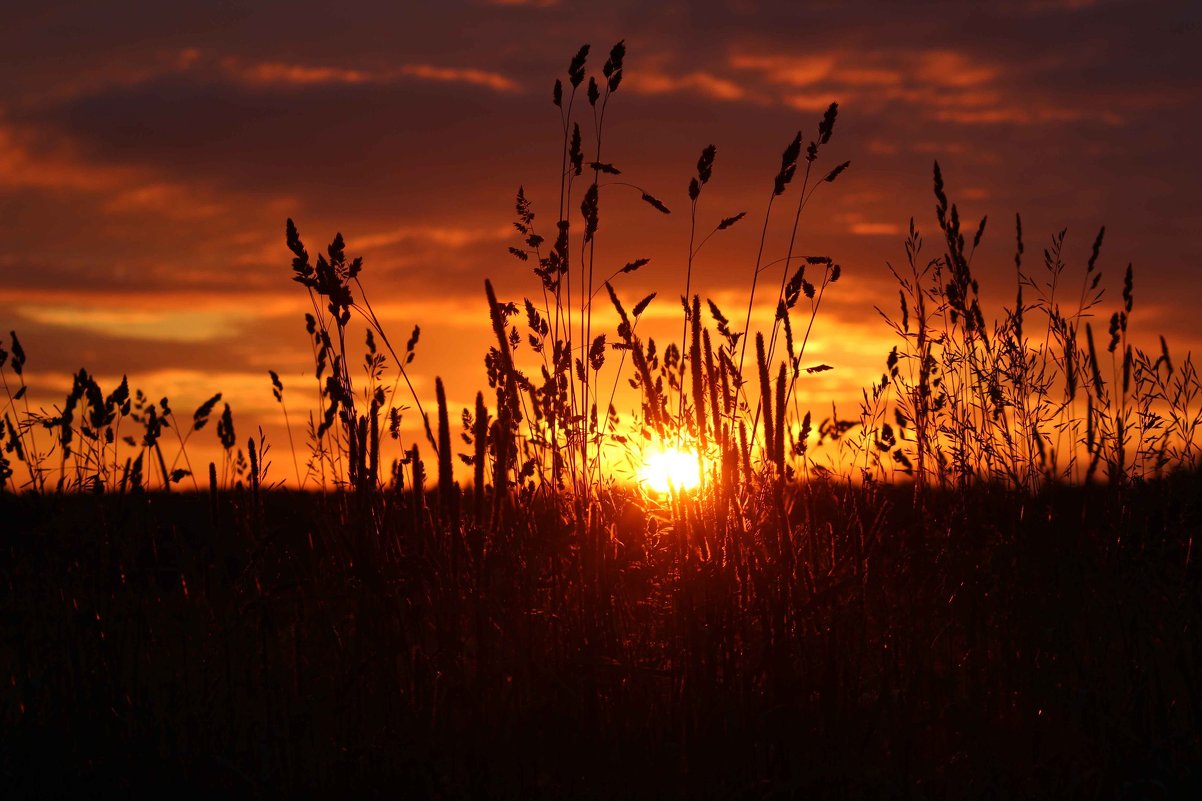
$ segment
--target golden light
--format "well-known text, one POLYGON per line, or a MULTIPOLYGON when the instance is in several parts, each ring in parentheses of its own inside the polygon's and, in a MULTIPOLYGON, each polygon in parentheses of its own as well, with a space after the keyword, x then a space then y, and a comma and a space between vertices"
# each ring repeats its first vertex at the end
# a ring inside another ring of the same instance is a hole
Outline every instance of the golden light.
POLYGON ((666 494, 672 490, 680 491, 690 491, 699 487, 700 479, 697 453, 672 447, 661 447, 648 454, 642 467, 639 472, 639 480, 646 488, 658 493, 666 494))

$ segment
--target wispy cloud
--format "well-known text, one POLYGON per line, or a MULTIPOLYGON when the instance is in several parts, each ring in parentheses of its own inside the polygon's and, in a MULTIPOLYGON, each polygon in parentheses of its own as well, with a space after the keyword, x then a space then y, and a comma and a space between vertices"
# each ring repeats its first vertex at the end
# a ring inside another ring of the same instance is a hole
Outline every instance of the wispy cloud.
POLYGON ((233 58, 227 58, 222 61, 223 66, 228 73, 247 83, 258 84, 312 85, 331 84, 354 84, 379 81, 381 76, 368 71, 335 67, 271 62, 244 64, 233 58))
POLYGON ((1009 105, 978 109, 968 108, 948 108, 938 109, 932 112, 936 120, 972 125, 990 125, 999 124, 1028 125, 1050 123, 1074 122, 1089 118, 1115 125, 1123 124, 1124 120, 1120 115, 1101 112, 1091 114, 1079 109, 1065 108, 1054 105, 1009 105))
POLYGON ((404 243, 413 243, 438 247, 460 248, 481 242, 493 242, 502 241, 512 236, 514 230, 508 226, 486 227, 481 228, 436 226, 402 226, 397 228, 372 234, 356 236, 351 244, 358 249, 371 250, 404 243))
POLYGON ((1036 125, 1090 120, 1114 125, 1124 122, 1123 112, 1107 105, 1059 96, 1032 84, 1031 77, 990 58, 951 49, 915 50, 888 48, 869 53, 834 50, 828 53, 803 55, 735 52, 727 61, 730 67, 747 75, 749 84, 759 83, 783 105, 805 111, 821 110, 833 99, 864 109, 882 109, 897 103, 911 106, 919 113, 937 121, 971 125, 1036 125))
POLYGON ((44 135, 32 127, 11 125, 0 119, 0 188, 65 189, 83 191, 105 191, 133 179, 137 172, 128 168, 90 163, 79 156, 67 142, 44 135))
POLYGON ((792 86, 810 86, 829 78, 836 69, 837 59, 834 55, 813 56, 775 55, 755 54, 735 54, 729 58, 729 66, 735 69, 757 72, 770 83, 792 86))
MULTIPOLYGON (((426 63, 414 63, 378 68, 364 68, 274 61, 250 62, 227 55, 219 60, 222 73, 240 82, 254 85, 299 87, 323 85, 389 84, 405 79, 414 79, 477 86, 500 92, 517 92, 522 87, 514 80, 499 73, 471 67, 443 66, 426 63)), ((195 59, 188 64, 202 70, 204 59, 195 59)))
POLYGON ((410 64, 399 68, 399 74, 433 81, 462 83, 480 86, 503 92, 514 92, 520 89, 519 85, 513 80, 501 74, 472 68, 456 68, 442 67, 425 64, 410 64))
POLYGON ((884 222, 854 222, 849 227, 850 233, 859 236, 896 236, 902 234, 902 226, 896 223, 884 222))
POLYGON ((143 306, 122 308, 50 304, 31 306, 18 306, 16 312, 24 319, 45 325, 66 328, 124 338, 162 341, 201 342, 234 336, 240 328, 255 317, 256 313, 249 309, 236 312, 225 310, 152 310, 143 306))
POLYGON ((965 88, 993 83, 1003 71, 999 65, 985 63, 958 52, 941 50, 918 54, 912 69, 912 78, 921 83, 938 86, 965 88))
POLYGON ((664 72, 645 69, 641 72, 634 73, 622 84, 637 93, 651 95, 675 93, 688 93, 723 101, 734 101, 746 99, 747 93, 742 86, 732 81, 704 71, 697 71, 674 75, 664 72))
MULTIPOLYGON (((813 93, 791 93, 781 99, 783 104, 798 111, 809 112, 823 111, 829 107, 834 97, 833 93, 828 92, 823 94, 813 93)), ((847 94, 839 94, 838 97, 846 104, 848 100, 847 94)))
POLYGON ((994 82, 1002 72, 1000 66, 951 50, 918 51, 891 49, 870 53, 835 50, 825 53, 800 56, 791 54, 735 53, 728 60, 730 68, 758 75, 759 79, 770 84, 792 87, 836 86, 845 87, 888 87, 926 85, 963 88, 980 86, 994 82))
POLYGON ((212 218, 226 210, 227 205, 213 198, 207 198, 195 189, 182 184, 159 181, 152 181, 121 189, 102 205, 105 212, 127 214, 155 213, 171 219, 188 221, 212 218))

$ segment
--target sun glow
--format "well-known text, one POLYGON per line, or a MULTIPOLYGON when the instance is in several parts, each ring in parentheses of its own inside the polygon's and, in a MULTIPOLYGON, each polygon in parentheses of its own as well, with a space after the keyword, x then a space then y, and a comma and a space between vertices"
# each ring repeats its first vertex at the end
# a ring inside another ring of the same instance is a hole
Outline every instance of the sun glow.
POLYGON ((697 453, 672 447, 662 447, 648 454, 639 473, 639 480, 646 488, 658 493, 666 494, 672 490, 681 491, 690 491, 699 487, 700 479, 697 453))

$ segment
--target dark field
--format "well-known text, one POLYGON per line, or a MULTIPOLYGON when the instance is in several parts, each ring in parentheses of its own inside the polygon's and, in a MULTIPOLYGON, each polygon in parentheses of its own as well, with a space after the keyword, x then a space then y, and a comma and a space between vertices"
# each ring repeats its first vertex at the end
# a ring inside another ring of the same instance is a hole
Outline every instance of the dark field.
POLYGON ((599 501, 606 514, 590 538, 561 525, 554 509, 502 510, 503 525, 449 524, 413 497, 239 493, 56 498, 0 496, 3 513, 0 770, 12 796, 92 796, 103 790, 179 795, 563 798, 1193 797, 1202 787, 1202 599, 1191 539, 1202 528, 1201 477, 1184 474, 1118 491, 1095 487, 1046 491, 1033 498, 990 489, 931 495, 919 510, 910 489, 816 484, 787 493, 788 542, 749 532, 706 543, 686 521, 696 507, 649 513, 636 498, 610 494, 599 501))

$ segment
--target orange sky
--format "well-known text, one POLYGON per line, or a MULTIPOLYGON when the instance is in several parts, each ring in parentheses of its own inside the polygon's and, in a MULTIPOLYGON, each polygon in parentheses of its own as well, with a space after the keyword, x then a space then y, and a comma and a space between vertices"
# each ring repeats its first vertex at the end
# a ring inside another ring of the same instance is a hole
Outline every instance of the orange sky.
MULTIPOLYGON (((824 166, 851 159, 851 170, 817 194, 799 229, 799 252, 831 255, 845 270, 817 325, 811 361, 833 364, 808 393, 819 416, 833 398, 852 405, 893 344, 872 307, 896 302, 885 261, 900 262, 907 220, 915 216, 937 254, 930 162, 940 160, 951 196, 971 222, 988 213, 991 224, 974 266, 1000 302, 1013 296, 1013 213, 1022 212, 1030 271, 1053 232, 1067 226, 1069 264, 1081 269, 1099 225, 1108 226, 1101 264, 1114 294, 1127 261, 1136 267, 1135 338, 1164 335, 1181 351, 1202 342, 1195 305, 1202 294, 1202 76, 1200 14, 1195 4, 1051 0, 990 5, 811 2, 587 3, 510 1, 489 3, 172 3, 19 3, 5 12, 6 42, 0 61, 0 324, 22 336, 34 398, 47 405, 64 396, 81 365, 98 376, 105 391, 125 373, 151 396, 169 395, 182 418, 216 390, 230 398, 242 441, 262 423, 274 445, 280 479, 292 470, 266 370, 281 373, 296 417, 312 407, 311 363, 302 317, 308 300, 290 278, 283 221, 294 217, 312 253, 341 230, 351 253, 365 256, 364 282, 395 340, 404 341, 415 322, 424 330, 412 371, 420 394, 432 400, 434 374, 445 377, 453 409, 467 405, 484 382, 483 357, 490 336, 482 280, 490 275, 504 299, 539 291, 530 269, 510 257, 514 191, 524 183, 544 231, 552 229, 560 134, 550 86, 581 43, 593 44, 593 72, 618 38, 627 42, 626 77, 606 116, 605 158, 678 212, 665 218, 619 187, 604 192, 598 258, 616 268, 639 256, 653 261, 617 286, 625 299, 659 290, 652 333, 677 336, 688 228, 686 189, 702 147, 717 144, 718 159, 700 211, 703 225, 744 210, 749 218, 705 247, 693 287, 731 312, 745 304, 759 228, 781 151, 799 128, 810 138, 829 101, 841 107, 824 166)), ((768 238, 766 262, 783 256, 789 231, 785 214, 768 238)), ((206 429, 196 460, 207 460, 216 437, 206 429)))

